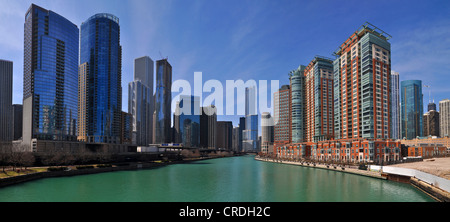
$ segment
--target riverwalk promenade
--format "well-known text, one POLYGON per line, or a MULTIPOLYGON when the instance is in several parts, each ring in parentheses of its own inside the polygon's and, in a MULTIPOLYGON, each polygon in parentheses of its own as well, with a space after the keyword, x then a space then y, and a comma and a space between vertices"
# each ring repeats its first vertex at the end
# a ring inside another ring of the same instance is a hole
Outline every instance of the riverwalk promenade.
POLYGON ((420 169, 420 167, 408 165, 404 165, 411 168, 410 169, 398 167, 402 165, 400 164, 395 167, 389 166, 379 167, 381 166, 371 166, 370 164, 366 170, 359 169, 355 166, 346 166, 334 164, 328 164, 302 161, 295 161, 274 159, 265 157, 255 156, 255 160, 262 161, 284 164, 296 165, 299 166, 316 168, 320 169, 331 170, 371 177, 380 179, 391 180, 401 182, 408 183, 429 195, 439 202, 450 202, 450 193, 449 188, 450 182, 448 179, 427 173, 415 169, 420 169))

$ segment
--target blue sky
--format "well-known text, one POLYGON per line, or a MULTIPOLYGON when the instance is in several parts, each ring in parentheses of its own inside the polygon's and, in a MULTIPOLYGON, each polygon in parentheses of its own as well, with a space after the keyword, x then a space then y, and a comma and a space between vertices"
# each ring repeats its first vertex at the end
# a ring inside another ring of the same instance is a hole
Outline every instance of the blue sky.
MULTIPOLYGON (((116 15, 120 20, 123 59, 122 64, 123 110, 127 111, 128 84, 133 78, 133 62, 135 58, 147 55, 155 61, 166 56, 173 67, 173 80, 182 79, 193 82, 194 72, 199 71, 203 73, 203 81, 210 79, 217 79, 225 86, 225 80, 279 80, 281 85, 289 83, 288 73, 302 64, 306 65, 317 55, 333 58, 332 53, 354 32, 367 21, 391 35, 392 70, 400 72, 400 80, 421 79, 425 85, 430 85, 432 90, 431 94, 437 104, 440 100, 450 97, 450 1, 397 1, 393 0, 363 1, 335 1, 317 0, 311 1, 289 0, 152 0, 48 0, 42 1, 0 0, 0 59, 14 61, 14 92, 13 103, 22 104, 23 60, 23 26, 25 13, 29 6, 33 3, 62 15, 80 27, 81 23, 94 14, 105 12, 116 15)), ((219 116, 217 120, 232 120, 234 125, 238 125, 238 116, 219 116)), ((428 88, 423 89, 425 107, 428 102, 428 88)), ((236 101, 242 102, 243 95, 238 95, 236 101)))

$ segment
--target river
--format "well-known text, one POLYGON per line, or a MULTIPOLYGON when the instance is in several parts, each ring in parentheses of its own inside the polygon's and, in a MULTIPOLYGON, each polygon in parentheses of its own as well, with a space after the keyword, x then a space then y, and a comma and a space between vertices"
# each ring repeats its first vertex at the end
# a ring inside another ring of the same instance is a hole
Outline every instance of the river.
POLYGON ((328 170, 259 161, 255 160, 253 155, 212 159, 192 162, 185 164, 174 164, 158 168, 129 171, 122 171, 67 177, 41 179, 12 186, 0 188, 0 202, 340 202, 433 202, 432 198, 408 184, 328 170))

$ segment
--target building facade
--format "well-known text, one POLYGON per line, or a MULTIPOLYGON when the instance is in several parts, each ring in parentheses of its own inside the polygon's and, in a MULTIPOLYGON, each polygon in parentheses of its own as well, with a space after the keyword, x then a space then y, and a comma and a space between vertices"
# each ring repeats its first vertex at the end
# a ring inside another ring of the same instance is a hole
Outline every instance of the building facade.
POLYGON ((13 82, 13 62, 0 59, 0 142, 10 142, 14 139, 13 128, 13 106, 12 102, 13 82))
POLYGON ((448 99, 444 99, 439 102, 439 110, 440 114, 439 118, 440 130, 440 135, 441 137, 445 137, 450 135, 450 100, 448 99))
POLYGON ((334 98, 335 138, 340 139, 363 138, 389 138, 391 129, 390 120, 390 89, 391 57, 389 40, 391 36, 369 23, 365 23, 340 46, 335 52, 336 58, 333 63, 334 67, 334 98))
POLYGON ((152 144, 153 134, 153 110, 154 106, 153 95, 153 71, 154 67, 153 62, 148 56, 143 56, 145 57, 136 58, 134 62, 134 81, 128 84, 128 110, 132 116, 132 129, 133 127, 132 139, 133 143, 139 146, 145 146, 152 144))
POLYGON ((120 44, 120 31, 119 20, 116 16, 105 13, 100 13, 92 16, 81 24, 80 46, 80 69, 86 71, 85 98, 85 109, 86 121, 85 129, 78 131, 84 133, 78 135, 81 140, 92 143, 120 143, 121 122, 122 110, 122 89, 121 84, 122 70, 122 48, 120 44))
POLYGON ((172 80, 172 67, 167 59, 163 59, 156 62, 156 89, 155 100, 154 123, 155 127, 153 130, 154 135, 154 139, 153 143, 159 144, 172 142, 171 134, 171 106, 172 96, 171 92, 172 80))
POLYGON ((18 140, 22 138, 22 134, 23 128, 22 130, 23 124, 23 105, 21 104, 13 104, 13 140, 18 140))
POLYGON ((422 84, 422 80, 406 80, 401 82, 401 122, 402 138, 411 139, 423 136, 423 103, 422 84))
POLYGON ((289 74, 290 78, 291 98, 291 110, 292 114, 291 129, 291 138, 293 143, 299 143, 305 141, 305 115, 306 99, 305 82, 305 78, 304 73, 306 66, 300 65, 296 70, 292 70, 289 74))
POLYGON ((258 152, 258 116, 256 112, 256 87, 247 87, 245 90, 245 129, 243 132, 243 150, 245 151, 258 152))
POLYGON ((401 138, 400 121, 400 90, 399 73, 392 70, 391 75, 391 138, 395 139, 399 139, 401 138))
POLYGON ((25 145, 31 144, 31 139, 67 141, 76 141, 77 113, 78 69, 79 35, 79 30, 77 26, 62 16, 54 12, 32 4, 29 8, 25 15, 24 34, 24 65, 23 98, 23 141, 25 145))
MULTIPOLYGON (((202 114, 200 117, 200 147, 211 149, 215 149, 216 147, 216 141, 217 119, 217 109, 214 105, 210 105, 208 106, 202 107, 202 114)), ((239 146, 239 136, 238 139, 238 148, 239 146)))
POLYGON ((261 133, 262 131, 261 138, 261 145, 260 143, 261 148, 261 152, 266 153, 273 153, 274 132, 274 128, 273 119, 269 112, 263 112, 261 115, 261 133))
POLYGON ((283 85, 278 91, 274 93, 274 149, 280 146, 291 143, 291 114, 292 116, 291 107, 291 90, 289 85, 283 85))
POLYGON ((200 147, 200 104, 200 98, 196 96, 190 96, 180 95, 180 101, 178 104, 180 108, 179 119, 179 130, 181 141, 185 147, 200 147))
POLYGON ((439 112, 435 111, 436 107, 434 104, 434 107, 429 105, 429 109, 428 112, 423 115, 423 136, 440 136, 439 129, 440 131, 439 122, 439 112))
POLYGON ((333 102, 333 61, 324 57, 317 56, 309 63, 304 72, 305 77, 306 107, 305 116, 306 142, 314 142, 333 139, 334 135, 334 118, 333 111, 334 113, 333 102))
POLYGON ((217 121, 216 141, 216 149, 223 150, 231 150, 232 148, 232 132, 233 128, 232 123, 231 121, 217 121))

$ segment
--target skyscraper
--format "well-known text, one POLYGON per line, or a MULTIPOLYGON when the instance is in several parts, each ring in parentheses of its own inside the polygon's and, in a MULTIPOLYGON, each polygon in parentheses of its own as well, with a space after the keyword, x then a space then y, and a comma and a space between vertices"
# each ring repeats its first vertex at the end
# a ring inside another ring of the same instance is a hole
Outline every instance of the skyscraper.
POLYGON ((155 127, 153 131, 155 140, 153 143, 159 144, 172 142, 171 134, 171 105, 172 97, 171 93, 172 79, 172 67, 166 59, 156 61, 156 86, 154 120, 153 119, 155 127))
POLYGON ((120 32, 119 19, 113 15, 105 13, 100 13, 92 16, 81 24, 80 46, 80 63, 82 67, 88 67, 85 80, 85 92, 86 96, 85 105, 86 122, 84 135, 79 135, 84 137, 88 142, 101 143, 120 143, 121 120, 122 104, 121 70, 122 66, 122 48, 120 44, 120 32))
POLYGON ((231 150, 232 148, 232 132, 233 128, 232 123, 231 121, 217 121, 216 141, 216 149, 227 150, 231 150))
POLYGON ((290 100, 291 102, 291 90, 289 85, 283 85, 278 91, 274 93, 274 150, 278 147, 291 142, 291 114, 292 116, 290 100))
POLYGON ((396 139, 401 139, 400 120, 400 103, 399 74, 398 72, 392 71, 391 74, 391 138, 396 139))
POLYGON ((423 136, 440 136, 439 129, 440 129, 439 124, 439 112, 436 111, 436 105, 433 103, 429 103, 428 106, 428 112, 426 112, 423 116, 423 136))
POLYGON ((273 119, 269 112, 265 112, 261 114, 261 128, 262 132, 261 137, 261 152, 266 153, 273 153, 274 130, 273 119))
POLYGON ((306 141, 309 142, 314 142, 332 139, 334 134, 333 97, 333 60, 324 57, 316 56, 309 64, 304 71, 305 79, 306 111, 305 111, 306 141))
POLYGON ((25 15, 24 34, 24 70, 23 101, 23 143, 30 144, 32 138, 47 140, 65 140, 76 141, 77 113, 78 69, 79 31, 78 27, 70 21, 54 12, 32 4, 25 15))
POLYGON ((13 80, 13 62, 0 59, 0 142, 9 142, 13 140, 13 111, 12 102, 13 80))
POLYGON ((245 128, 243 132, 243 150, 248 151, 254 152, 258 150, 257 142, 258 140, 258 116, 256 113, 256 87, 250 87, 245 89, 245 128))
POLYGON ((401 82, 401 128, 402 132, 401 136, 402 138, 411 139, 422 136, 423 125, 423 103, 422 84, 422 80, 406 80, 401 82))
POLYGON ((363 138, 389 138, 390 130, 390 76, 391 70, 390 57, 391 57, 389 40, 391 36, 380 29, 369 23, 365 23, 342 44, 334 53, 336 57, 333 63, 334 67, 334 97, 335 139, 363 138))
POLYGON ((305 80, 304 71, 306 67, 301 64, 297 69, 290 72, 289 74, 290 78, 291 98, 292 99, 291 104, 292 120, 291 133, 292 143, 299 143, 305 141, 305 113, 306 103, 305 84, 305 80))
POLYGON ((199 97, 194 96, 190 96, 180 95, 180 101, 178 104, 181 112, 177 114, 179 114, 179 129, 180 133, 181 141, 185 147, 200 147, 200 101, 199 97))
POLYGON ((23 105, 21 104, 13 104, 13 140, 18 140, 21 138, 22 138, 23 114, 23 105))
POLYGON ((217 109, 214 105, 210 105, 208 106, 202 107, 202 114, 200 117, 200 146, 206 148, 211 149, 215 149, 216 147, 216 141, 217 119, 217 109))
POLYGON ((146 146, 152 143, 153 127, 153 109, 154 105, 153 96, 153 61, 147 56, 136 58, 134 62, 134 81, 129 83, 128 88, 128 110, 132 116, 132 129, 133 133, 132 139, 133 143, 139 146, 146 146))
POLYGON ((439 116, 440 132, 440 136, 442 137, 449 136, 450 134, 450 100, 448 99, 444 99, 439 102, 439 110, 440 114, 439 116))

